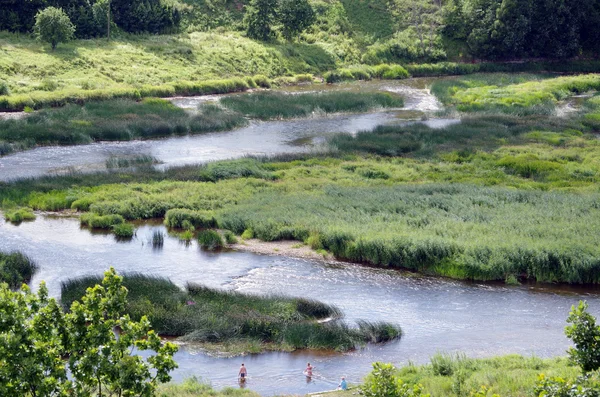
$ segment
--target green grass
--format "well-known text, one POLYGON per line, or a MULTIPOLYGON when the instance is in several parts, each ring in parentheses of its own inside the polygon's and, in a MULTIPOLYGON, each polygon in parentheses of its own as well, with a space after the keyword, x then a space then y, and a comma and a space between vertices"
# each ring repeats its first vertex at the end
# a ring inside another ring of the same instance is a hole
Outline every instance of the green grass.
MULTIPOLYGON (((342 316, 337 308, 315 301, 298 298, 289 298, 277 296, 257 296, 216 290, 189 283, 184 291, 166 279, 133 274, 124 276, 123 285, 129 290, 127 312, 135 320, 146 314, 154 329, 161 335, 182 337, 183 341, 209 344, 238 343, 257 343, 261 345, 271 344, 286 350, 303 348, 349 350, 362 343, 388 341, 400 337, 400 328, 384 323, 379 324, 359 323, 359 328, 351 328, 338 321, 322 324, 315 320, 329 317, 336 318, 342 316)), ((83 295, 86 288, 99 282, 101 277, 89 277, 68 281, 62 284, 61 302, 66 308, 83 295)))
POLYGON ((112 226, 113 233, 119 238, 126 239, 133 237, 135 230, 133 225, 132 224, 124 223, 120 223, 122 224, 117 224, 112 226))
POLYGON ((224 97, 220 102, 226 107, 250 117, 263 120, 276 119, 284 119, 310 116, 315 113, 364 112, 379 108, 402 107, 404 102, 401 97, 387 93, 326 92, 301 94, 290 94, 275 92, 261 92, 249 94, 224 97))
MULTIPOLYGON (((418 365, 410 364, 398 369, 396 373, 397 377, 407 384, 422 384, 424 393, 429 393, 434 397, 442 396, 471 395, 481 390, 484 385, 488 391, 482 395, 488 396, 497 395, 504 397, 519 397, 533 395, 533 390, 538 380, 538 375, 543 374, 547 377, 558 377, 573 380, 582 373, 578 367, 570 365, 567 358, 542 359, 537 357, 526 357, 515 355, 511 355, 480 359, 469 358, 462 354, 438 354, 431 358, 431 362, 426 365, 418 365)), ((333 397, 350 397, 355 394, 356 390, 332 393, 333 397)))
POLYGON ((258 394, 247 389, 234 388, 228 387, 220 391, 215 390, 208 384, 202 382, 195 378, 190 378, 179 384, 171 383, 164 385, 158 385, 157 397, 259 397, 258 394))
POLYGON ((483 75, 481 79, 475 78, 463 78, 456 81, 441 82, 434 84, 433 90, 444 102, 456 105, 458 110, 471 112, 485 110, 492 110, 525 113, 552 113, 555 103, 572 95, 584 93, 591 91, 597 91, 600 87, 600 75, 594 74, 587 75, 548 78, 531 78, 527 76, 516 76, 517 81, 511 82, 515 77, 507 76, 509 81, 502 79, 506 75, 495 76, 483 75))
POLYGON ((5 253, 0 251, 0 283, 7 283, 10 288, 17 289, 24 283, 28 283, 31 279, 38 269, 38 266, 27 256, 19 252, 5 253))

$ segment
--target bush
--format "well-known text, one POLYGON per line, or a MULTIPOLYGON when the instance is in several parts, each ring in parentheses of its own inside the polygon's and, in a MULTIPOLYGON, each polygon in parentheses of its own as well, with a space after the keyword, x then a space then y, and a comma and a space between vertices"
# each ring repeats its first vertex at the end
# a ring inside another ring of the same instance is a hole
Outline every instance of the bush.
POLYGON ((573 341, 574 347, 569 348, 569 354, 570 358, 573 362, 581 367, 584 372, 594 371, 600 369, 600 326, 596 325, 596 320, 588 311, 588 306, 586 302, 580 301, 577 307, 572 306, 571 311, 567 319, 567 323, 571 323, 565 329, 565 333, 569 339, 573 341))
POLYGON ((367 397, 429 397, 429 394, 424 394, 421 385, 410 385, 405 383, 396 376, 396 368, 391 364, 386 364, 375 361, 372 372, 367 377, 360 389, 361 394, 367 397))
POLYGON ((7 82, 3 80, 0 80, 0 96, 5 95, 10 95, 10 90, 7 82))
POLYGON ((217 231, 213 230, 204 230, 198 233, 198 241, 200 246, 210 251, 214 251, 223 247, 223 240, 221 236, 217 231))

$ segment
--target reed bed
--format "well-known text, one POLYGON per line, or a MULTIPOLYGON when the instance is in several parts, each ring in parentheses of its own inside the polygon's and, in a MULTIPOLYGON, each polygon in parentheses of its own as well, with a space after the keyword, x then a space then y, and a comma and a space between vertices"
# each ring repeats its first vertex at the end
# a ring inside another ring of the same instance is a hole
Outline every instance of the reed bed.
POLYGON ((253 118, 264 120, 306 117, 315 113, 322 114, 345 112, 364 112, 378 108, 394 108, 403 106, 403 101, 401 97, 387 93, 326 92, 298 94, 289 94, 278 92, 258 92, 249 94, 230 96, 221 99, 220 103, 227 108, 253 118))
MULTIPOLYGON (((129 290, 127 312, 135 320, 147 315, 154 329, 160 334, 166 336, 177 336, 188 342, 217 343, 247 341, 274 344, 286 349, 305 348, 348 350, 359 344, 374 341, 379 342, 399 338, 402 333, 398 327, 387 324, 378 324, 365 328, 365 323, 358 328, 351 328, 338 321, 320 325, 316 320, 329 317, 336 318, 341 316, 339 309, 317 301, 277 296, 258 296, 217 290, 189 283, 183 291, 167 279, 136 274, 124 275, 123 285, 129 290), (372 335, 382 329, 381 335, 372 335)), ((84 294, 85 289, 101 281, 101 277, 87 277, 62 283, 61 302, 67 308, 84 294)))
POLYGON ((28 283, 39 268, 32 259, 20 252, 16 252, 8 253, 0 252, 0 283, 7 283, 10 288, 17 289, 24 283, 28 283))
MULTIPOLYGON (((191 115, 166 100, 148 98, 140 102, 125 100, 118 100, 88 103, 82 106, 71 105, 58 109, 46 109, 18 120, 8 120, 0 121, 0 139, 10 143, 29 142, 29 146, 54 144, 69 145, 88 143, 95 141, 125 141, 135 139, 147 139, 177 135, 194 134, 232 129, 246 124, 247 120, 240 115, 236 115, 209 103, 201 107, 196 115, 191 115)), ((109 162, 107 166, 112 166, 114 162, 109 162)))
POLYGON ((24 221, 32 221, 36 219, 36 216, 33 211, 29 208, 10 208, 5 211, 4 215, 4 219, 14 224, 19 224, 24 221))

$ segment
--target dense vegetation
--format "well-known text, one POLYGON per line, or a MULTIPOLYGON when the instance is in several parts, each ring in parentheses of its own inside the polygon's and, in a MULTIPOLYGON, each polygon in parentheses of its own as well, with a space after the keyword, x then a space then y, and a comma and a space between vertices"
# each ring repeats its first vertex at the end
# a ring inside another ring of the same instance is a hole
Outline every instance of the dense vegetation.
MULTIPOLYGON (((387 323, 358 322, 358 328, 351 328, 339 321, 320 323, 316 321, 329 318, 335 320, 342 315, 337 308, 319 302, 304 299, 267 296, 254 296, 233 292, 220 291, 189 283, 183 291, 167 279, 151 277, 135 274, 124 277, 123 285, 128 289, 128 305, 125 311, 136 321, 143 316, 147 316, 154 330, 161 335, 182 337, 182 341, 225 345, 224 350, 259 352, 267 347, 290 350, 301 348, 347 350, 365 342, 384 342, 401 337, 401 332, 399 328, 387 323)), ((85 292, 87 288, 100 282, 100 277, 88 277, 64 282, 62 288, 61 299, 63 306, 68 307, 85 292)))
MULTIPOLYGON (((269 159, 245 159, 170 170, 165 173, 145 169, 133 172, 49 178, 6 184, 0 194, 5 203, 45 210, 73 209, 92 212, 81 220, 118 217, 123 220, 165 217, 168 226, 188 230, 217 227, 269 241, 287 239, 303 240, 315 249, 325 249, 339 258, 380 266, 393 266, 464 279, 561 281, 575 283, 596 283, 600 281, 600 264, 595 232, 600 226, 597 208, 600 148, 595 135, 600 104, 595 96, 583 100, 582 109, 566 117, 554 116, 556 97, 540 106, 537 101, 511 99, 530 95, 532 90, 520 88, 536 84, 563 97, 562 85, 566 78, 549 78, 545 75, 523 75, 516 77, 501 75, 478 75, 440 81, 433 89, 450 106, 466 93, 483 88, 495 92, 494 101, 512 100, 499 114, 497 105, 463 118, 462 123, 435 130, 422 125, 386 126, 354 135, 335 135, 330 142, 333 152, 319 156, 307 155, 269 159)), ((586 91, 596 76, 568 77, 569 91, 586 91)))
POLYGON ((19 288, 22 284, 27 283, 31 280, 38 268, 36 264, 27 256, 19 252, 6 253, 0 252, 0 283, 7 283, 9 287, 15 289, 19 288))
POLYGON ((48 290, 43 282, 40 286, 38 292, 34 294, 25 286, 18 291, 11 291, 6 284, 0 284, 0 307, 2 315, 0 328, 0 395, 25 397, 65 395, 92 396, 154 396, 158 384, 171 381, 170 372, 178 366, 172 358, 178 348, 170 342, 163 342, 151 328, 146 316, 135 323, 123 311, 127 303, 127 290, 122 286, 120 277, 111 268, 99 284, 88 289, 78 302, 72 303, 69 313, 65 313, 54 299, 48 297, 48 290), (139 355, 140 350, 149 352, 143 357, 139 355))

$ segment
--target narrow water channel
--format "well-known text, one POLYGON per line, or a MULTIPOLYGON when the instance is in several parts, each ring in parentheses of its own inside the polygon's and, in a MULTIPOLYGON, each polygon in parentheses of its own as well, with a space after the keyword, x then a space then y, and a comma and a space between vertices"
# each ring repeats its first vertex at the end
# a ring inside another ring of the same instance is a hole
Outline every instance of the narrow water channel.
MULTIPOLYGON (((354 133, 364 130, 369 130, 384 124, 413 122, 424 116, 430 116, 441 108, 441 104, 427 90, 428 79, 413 79, 400 82, 376 81, 327 86, 318 85, 319 90, 385 91, 398 93, 405 98, 405 106, 401 109, 376 111, 364 114, 340 114, 304 119, 262 122, 254 121, 247 127, 231 131, 144 141, 106 142, 85 145, 40 147, 0 158, 0 181, 74 172, 91 172, 106 170, 106 160, 112 156, 126 156, 138 154, 149 154, 163 163, 159 167, 167 167, 243 157, 249 155, 270 155, 318 150, 329 136, 336 133, 354 133)), ((193 111, 199 103, 218 98, 214 96, 171 99, 178 106, 193 111)), ((431 118, 422 122, 434 128, 439 128, 460 120, 431 118)), ((289 89, 296 92, 315 90, 314 86, 303 86, 289 89)))
POLYGON ((112 235, 94 234, 80 227, 77 219, 38 216, 38 220, 16 226, 0 221, 0 251, 20 250, 33 258, 41 267, 33 282, 34 287, 42 280, 46 281, 52 295, 59 296, 61 282, 70 278, 101 273, 112 265, 120 272, 140 272, 168 277, 181 286, 190 281, 225 289, 251 293, 271 293, 312 298, 340 306, 350 323, 357 319, 390 321, 401 325, 405 334, 401 341, 383 345, 371 346, 344 354, 301 351, 294 353, 269 353, 244 357, 222 358, 211 357, 190 346, 183 346, 176 357, 180 367, 174 374, 175 381, 196 375, 217 387, 236 386, 237 368, 244 361, 249 370, 248 387, 264 395, 301 394, 335 388, 340 376, 344 375, 352 382, 358 382, 369 371, 372 361, 385 361, 400 365, 409 361, 423 363, 438 351, 454 352, 459 350, 474 358, 513 353, 545 357, 563 355, 569 344, 563 332, 569 307, 581 299, 589 300, 592 314, 600 315, 600 296, 598 290, 573 287, 489 285, 426 277, 387 269, 375 269, 344 263, 329 263, 239 252, 208 253, 201 250, 194 244, 186 247, 175 238, 167 237, 162 249, 154 249, 148 242, 154 229, 164 227, 159 225, 142 225, 131 242, 117 242, 112 235), (309 384, 301 372, 308 361, 316 367, 316 375, 309 384))

